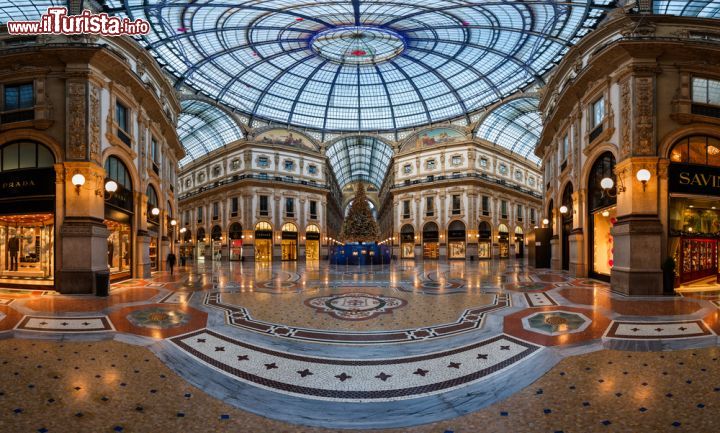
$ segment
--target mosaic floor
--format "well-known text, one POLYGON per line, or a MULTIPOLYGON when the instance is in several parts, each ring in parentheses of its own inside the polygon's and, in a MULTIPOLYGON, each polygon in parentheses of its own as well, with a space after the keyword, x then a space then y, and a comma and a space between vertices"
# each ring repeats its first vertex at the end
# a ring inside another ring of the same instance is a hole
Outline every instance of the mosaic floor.
POLYGON ((151 278, 114 283, 108 298, 57 295, 54 291, 0 289, 0 331, 7 340, 0 342, 0 377, 0 431, 64 431, 62 422, 77 422, 77 431, 142 431, 142 413, 159 416, 157 426, 188 431, 237 431, 238 425, 253 425, 260 431, 314 431, 313 427, 356 429, 402 428, 412 426, 412 431, 477 431, 478 426, 495 426, 490 431, 655 431, 675 428, 712 432, 720 407, 720 377, 717 369, 720 291, 688 291, 671 298, 630 298, 611 293, 605 283, 556 272, 532 270, 515 261, 396 263, 391 266, 367 268, 286 263, 269 265, 212 263, 183 268, 173 276, 160 272, 151 278), (108 401, 119 410, 108 415, 108 401), (690 409, 666 411, 673 405, 690 409))

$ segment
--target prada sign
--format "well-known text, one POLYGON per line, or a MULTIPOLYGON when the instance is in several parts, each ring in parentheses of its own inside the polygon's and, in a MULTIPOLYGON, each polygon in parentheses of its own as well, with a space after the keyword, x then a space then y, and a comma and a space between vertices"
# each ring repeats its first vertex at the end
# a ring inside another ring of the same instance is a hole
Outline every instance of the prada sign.
POLYGON ((0 173, 0 200, 45 196, 55 196, 55 173, 54 168, 43 168, 37 169, 18 170, 0 173))
POLYGON ((720 167, 716 167, 703 165, 685 164, 679 164, 671 163, 669 167, 669 192, 674 193, 681 193, 716 196, 720 196, 720 167))

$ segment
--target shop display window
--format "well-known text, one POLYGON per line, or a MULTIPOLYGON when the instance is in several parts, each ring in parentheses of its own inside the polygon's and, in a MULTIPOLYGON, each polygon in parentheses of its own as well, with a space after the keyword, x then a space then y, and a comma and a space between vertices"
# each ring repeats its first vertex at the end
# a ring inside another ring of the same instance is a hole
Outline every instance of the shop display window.
POLYGON ((108 264, 111 274, 116 274, 130 271, 131 263, 131 229, 130 225, 125 224, 109 220, 105 220, 105 224, 109 230, 109 234, 107 242, 107 248, 108 264))
POLYGON ((482 240, 478 242, 478 257, 481 258, 491 258, 491 250, 492 252, 491 243, 488 241, 482 241, 482 240))
POLYGON ((614 264, 614 244, 611 229, 616 224, 616 207, 597 211, 592 214, 593 222, 593 271, 598 274, 603 275, 610 276, 611 270, 614 264))
POLYGON ((401 257, 404 258, 414 258, 414 242, 403 242, 401 246, 401 257))
POLYGON ((466 245, 464 241, 450 241, 448 244, 448 257, 451 259, 465 258, 466 250, 466 245))
POLYGON ((0 216, 0 266, 2 278, 23 278, 52 279, 54 266, 54 214, 35 214, 31 215, 0 216))
POLYGON ((423 258, 428 259, 439 259, 439 246, 438 242, 423 242, 423 258))

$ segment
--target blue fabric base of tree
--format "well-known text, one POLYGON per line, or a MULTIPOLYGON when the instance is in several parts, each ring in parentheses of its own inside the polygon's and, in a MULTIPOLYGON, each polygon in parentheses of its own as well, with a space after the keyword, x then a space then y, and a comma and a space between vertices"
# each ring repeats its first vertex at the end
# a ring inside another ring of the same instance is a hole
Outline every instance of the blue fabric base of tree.
POLYGON ((388 264, 391 259, 391 254, 390 249, 387 245, 367 244, 348 244, 331 247, 329 253, 329 260, 331 264, 346 265, 377 265, 388 264))

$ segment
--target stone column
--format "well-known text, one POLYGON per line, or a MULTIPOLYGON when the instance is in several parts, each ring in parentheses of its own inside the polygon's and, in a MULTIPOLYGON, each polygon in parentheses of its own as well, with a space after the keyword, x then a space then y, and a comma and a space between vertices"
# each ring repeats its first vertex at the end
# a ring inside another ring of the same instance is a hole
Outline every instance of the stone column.
POLYGON ((57 275, 56 289, 62 293, 79 294, 90 294, 96 292, 98 276, 106 279, 109 275, 107 260, 107 245, 108 231, 104 223, 104 169, 94 162, 64 162, 64 179, 65 215, 59 233, 62 240, 58 251, 61 267, 57 275), (85 184, 77 188, 70 181, 75 174, 82 174, 85 178, 85 184))
POLYGON ((663 249, 663 226, 658 214, 659 207, 658 193, 659 189, 658 174, 658 157, 632 157, 618 163, 615 170, 619 182, 626 190, 618 194, 618 221, 611 230, 614 240, 614 265, 611 272, 611 286, 613 290, 630 295, 662 295, 663 286, 661 264, 666 253, 663 249), (636 179, 637 171, 644 168, 651 172, 650 180, 645 187, 636 179))

